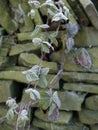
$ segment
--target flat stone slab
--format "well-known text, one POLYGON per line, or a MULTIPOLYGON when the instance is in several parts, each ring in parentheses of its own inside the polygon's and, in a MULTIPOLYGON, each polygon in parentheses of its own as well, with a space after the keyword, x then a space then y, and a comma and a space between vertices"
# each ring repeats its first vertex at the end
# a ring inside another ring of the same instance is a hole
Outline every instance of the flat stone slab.
POLYGON ((91 125, 98 123, 98 111, 95 111, 87 109, 82 109, 79 113, 78 111, 79 117, 79 119, 81 123, 91 125))
POLYGON ((87 84, 83 83, 65 83, 63 87, 64 91, 65 90, 77 91, 82 92, 93 93, 98 94, 98 85, 87 84))
MULTIPOLYGON (((79 64, 74 63, 73 64, 72 59, 74 56, 74 52, 72 53, 67 54, 66 57, 64 67, 64 71, 72 71, 77 72, 75 71, 82 72, 98 72, 98 57, 97 53, 98 51, 98 47, 93 47, 95 48, 91 48, 87 49, 88 52, 91 58, 92 65, 90 69, 87 69, 83 67, 79 64)), ((51 54, 50 58, 51 60, 60 64, 61 62, 62 57, 63 53, 63 51, 61 50, 57 52, 55 52, 52 54, 51 54)), ((78 51, 77 49, 76 54, 78 51)))
POLYGON ((86 95, 87 94, 78 94, 74 92, 64 91, 66 92, 58 92, 59 97, 61 101, 61 105, 60 109, 63 110, 72 111, 76 110, 74 111, 81 111, 81 105, 83 102, 86 95))
POLYGON ((63 80, 70 82, 75 82, 84 83, 82 82, 91 83, 98 83, 98 74, 96 73, 86 73, 72 72, 63 72, 62 77, 63 80))
POLYGON ((12 81, 8 80, 9 81, 5 80, 0 80, 0 102, 3 103, 1 102, 6 102, 9 96, 10 98, 11 96, 10 87, 12 83, 12 81))
POLYGON ((91 96, 85 99, 85 104, 86 108, 90 109, 91 110, 98 110, 98 95, 94 95, 92 96, 91 96))
POLYGON ((89 130, 89 128, 88 128, 84 125, 76 123, 78 124, 74 125, 76 124, 62 125, 57 124, 41 121, 43 120, 39 120, 35 118, 33 121, 33 125, 36 127, 47 130, 81 130, 86 129, 84 130, 89 130))
POLYGON ((27 52, 40 50, 38 49, 41 47, 37 47, 32 44, 34 43, 28 43, 24 44, 17 44, 11 47, 9 54, 11 56, 19 54, 23 52, 27 52))
MULTIPOLYGON (((59 115, 59 119, 53 123, 60 124, 60 125, 63 124, 68 124, 72 117, 72 112, 60 111, 58 112, 60 112, 59 115)), ((53 122, 49 120, 48 117, 48 113, 44 113, 43 111, 39 110, 38 109, 35 113, 35 116, 39 119, 44 121, 45 122, 51 122, 51 123, 53 122)))
MULTIPOLYGON (((40 60, 40 58, 36 55, 34 53, 28 54, 30 53, 21 53, 19 57, 19 64, 23 66, 30 67, 32 67, 34 65, 39 64, 40 60)), ((58 69, 57 63, 55 62, 53 62, 49 61, 51 62, 43 60, 42 67, 48 67, 49 69, 49 73, 57 73, 58 69)))
POLYGON ((78 32, 78 33, 75 37, 75 45, 78 47, 87 47, 98 46, 98 40, 97 42, 98 34, 98 30, 97 30, 93 27, 86 27, 84 28, 78 32))
POLYGON ((94 5, 91 0, 79 0, 84 9, 90 20, 93 25, 97 30, 98 28, 98 13, 94 5))
POLYGON ((8 5, 6 4, 8 4, 6 0, 2 0, 4 1, 0 1, 0 23, 5 30, 10 34, 14 33, 17 29, 17 25, 15 24, 15 20, 14 22, 10 15, 8 5))
MULTIPOLYGON (((25 83, 28 84, 29 83, 26 78, 26 75, 22 74, 22 71, 19 71, 9 70, 7 71, 1 71, 0 74, 0 79, 3 80, 3 79, 6 80, 13 80, 21 83, 25 83)), ((55 75, 51 74, 48 74, 46 77, 48 82, 50 83, 50 82, 53 78, 55 75)), ((31 85, 34 85, 34 82, 31 82, 31 85)))

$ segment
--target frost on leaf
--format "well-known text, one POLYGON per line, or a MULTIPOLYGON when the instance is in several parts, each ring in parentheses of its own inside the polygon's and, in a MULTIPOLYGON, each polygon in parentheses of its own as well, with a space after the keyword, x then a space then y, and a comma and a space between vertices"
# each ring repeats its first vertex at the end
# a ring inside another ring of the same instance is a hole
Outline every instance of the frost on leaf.
POLYGON ((50 107, 48 114, 48 116, 49 120, 54 121, 58 120, 59 116, 59 111, 57 106, 55 106, 57 105, 53 103, 50 107))
POLYGON ((40 99, 40 93, 35 89, 30 88, 26 90, 25 89, 25 93, 29 94, 31 99, 35 101, 39 99, 40 99))
POLYGON ((87 69, 90 69, 92 66, 92 61, 90 56, 88 52, 85 48, 82 48, 79 55, 76 57, 77 61, 79 64, 87 69))
POLYGON ((58 21, 63 20, 67 21, 68 19, 64 14, 60 12, 60 13, 55 14, 52 19, 52 21, 56 21, 54 22, 58 21))
POLYGON ((71 37, 69 37, 66 42, 66 45, 68 52, 72 50, 74 46, 74 39, 71 37))

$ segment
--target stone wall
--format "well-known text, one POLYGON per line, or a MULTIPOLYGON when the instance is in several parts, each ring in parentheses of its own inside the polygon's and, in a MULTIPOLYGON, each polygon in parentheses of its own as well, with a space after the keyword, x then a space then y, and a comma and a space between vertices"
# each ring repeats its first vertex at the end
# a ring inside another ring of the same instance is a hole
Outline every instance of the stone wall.
MULTIPOLYGON (((98 130, 98 53, 98 14, 97 10, 98 4, 96 0, 92 0, 93 4, 90 0, 62 0, 70 10, 72 14, 69 18, 72 23, 78 23, 80 27, 80 31, 75 38, 75 47, 79 48, 86 47, 91 57, 93 65, 91 69, 84 69, 81 65, 72 63, 67 56, 64 67, 64 71, 60 83, 53 89, 57 90, 62 103, 60 110, 60 116, 58 121, 54 122, 49 121, 47 117, 47 113, 44 113, 38 109, 34 109, 31 115, 32 119, 32 126, 33 130, 98 130)), ((40 48, 34 46, 32 42, 32 38, 31 34, 36 24, 41 24, 45 21, 43 19, 46 14, 44 10, 36 11, 37 14, 35 19, 33 20, 29 17, 27 15, 30 10, 28 3, 27 5, 27 0, 21 0, 19 3, 19 0, 1 0, 0 3, 0 117, 2 117, 6 114, 7 110, 5 103, 8 97, 15 97, 18 103, 20 101, 25 87, 27 86, 28 82, 25 77, 22 73, 23 70, 26 70, 39 62, 40 56, 40 48), (22 13, 20 9, 20 4, 23 11, 22 13)), ((54 52, 47 56, 48 60, 47 59, 43 61, 43 67, 49 67, 50 69, 49 75, 47 76, 48 82, 52 80, 53 76, 55 76, 60 66, 63 49, 65 45, 65 41, 64 37, 67 31, 64 30, 60 30, 57 40, 59 41, 60 47, 54 52)), ((1 121, 0 130, 13 130, 13 126, 15 122, 4 121, 0 120, 1 121)), ((54 32, 52 28, 49 33, 54 32)), ((26 98, 25 102, 28 102, 28 98, 26 98)), ((34 84, 32 81, 31 85, 33 86, 34 84)))

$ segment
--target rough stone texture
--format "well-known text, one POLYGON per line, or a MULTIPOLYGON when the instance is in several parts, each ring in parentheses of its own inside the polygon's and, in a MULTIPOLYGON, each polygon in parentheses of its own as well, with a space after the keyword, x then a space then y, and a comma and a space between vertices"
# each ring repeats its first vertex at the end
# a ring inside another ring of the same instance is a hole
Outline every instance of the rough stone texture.
POLYGON ((7 102, 5 101, 9 98, 7 97, 11 97, 10 87, 12 83, 12 81, 10 81, 0 80, 0 102, 7 102))
POLYGON ((98 83, 98 74, 96 73, 86 73, 72 72, 64 72, 62 75, 62 79, 69 82, 78 82, 83 83, 81 82, 92 83, 98 83))
POLYGON ((63 110, 72 111, 70 110, 75 111, 73 110, 77 111, 81 111, 81 106, 85 98, 85 94, 78 94, 74 92, 70 92, 66 91, 64 92, 58 92, 59 97, 61 101, 61 105, 60 109, 63 110))
POLYGON ((95 28, 98 29, 98 21, 97 23, 98 19, 98 13, 94 5, 91 0, 79 0, 83 7, 90 20, 95 28))
MULTIPOLYGON (((98 94, 98 85, 87 84, 83 83, 65 83, 63 87, 64 90, 69 90, 82 92, 93 93, 98 94)), ((93 100, 92 99, 92 101, 93 101, 93 100)), ((95 106, 96 108, 96 105, 95 106)))
MULTIPOLYGON (((19 64, 24 66, 31 67, 34 65, 38 64, 40 60, 40 58, 36 55, 32 53, 32 54, 25 53, 21 53, 19 57, 19 64)), ((49 69, 49 73, 56 73, 58 71, 58 67, 56 62, 53 62, 43 61, 42 67, 48 67, 49 69)))
MULTIPOLYGON (((72 117, 72 112, 60 111, 60 115, 58 120, 54 122, 57 124, 68 124, 72 117)), ((38 109, 35 113, 35 116, 39 119, 45 122, 51 122, 53 121, 49 121, 48 117, 48 113, 43 113, 43 111, 39 110, 38 109)))
POLYGON ((91 96, 87 98, 86 98, 85 102, 86 108, 93 110, 98 110, 98 95, 93 95, 95 96, 91 96))
POLYGON ((97 124, 95 125, 91 125, 90 128, 92 130, 98 130, 98 125, 97 124))
POLYGON ((37 51, 38 51, 40 47, 37 47, 32 44, 34 43, 27 43, 25 44, 17 44, 11 47, 11 49, 9 53, 10 56, 16 55, 21 53, 24 52, 37 51))
POLYGON ((64 125, 60 125, 52 123, 44 122, 41 120, 39 120, 35 118, 33 122, 33 125, 39 128, 41 128, 47 130, 81 130, 86 129, 84 130, 88 130, 90 129, 85 126, 77 123, 76 125, 74 124, 64 125))
MULTIPOLYGON (((73 54, 70 53, 66 55, 66 58, 64 67, 64 71, 71 71, 86 72, 98 72, 98 54, 97 56, 98 48, 96 47, 92 48, 87 49, 92 61, 92 65, 93 64, 91 68, 89 69, 87 69, 78 64, 72 62, 72 58, 74 57, 73 54)), ((55 52, 51 54, 50 58, 51 60, 60 64, 62 57, 61 59, 63 52, 62 50, 59 51, 55 52)))
POLYGON ((2 56, 4 57, 0 56, 0 67, 4 67, 15 66, 17 58, 18 57, 11 56, 13 57, 6 57, 2 56))
MULTIPOLYGON (((13 80, 21 83, 25 83, 28 84, 29 83, 26 79, 26 77, 23 73, 22 75, 22 71, 18 71, 11 70, 7 71, 4 71, 0 72, 0 79, 9 80, 13 80)), ((48 82, 50 82, 53 78, 55 75, 50 74, 46 76, 48 82)), ((31 82, 31 85, 34 85, 34 82, 31 82)))
POLYGON ((83 47, 88 46, 86 47, 93 46, 98 46, 98 42, 97 40, 98 34, 98 32, 95 28, 91 27, 86 27, 80 31, 75 37, 75 45, 78 47, 83 47))
POLYGON ((79 114, 79 118, 80 122, 86 124, 90 125, 98 123, 98 111, 94 111, 86 109, 82 109, 78 114, 79 114))
POLYGON ((14 21, 13 23, 13 19, 12 21, 11 17, 9 13, 9 9, 7 5, 7 1, 5 0, 1 1, 0 2, 0 23, 9 34, 10 34, 14 33, 17 29, 17 27, 15 23, 14 21))

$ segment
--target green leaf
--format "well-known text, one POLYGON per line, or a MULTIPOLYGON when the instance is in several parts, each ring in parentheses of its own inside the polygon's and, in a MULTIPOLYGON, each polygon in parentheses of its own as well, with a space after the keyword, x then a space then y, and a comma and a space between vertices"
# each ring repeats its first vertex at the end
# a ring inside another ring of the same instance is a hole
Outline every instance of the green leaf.
POLYGON ((57 104, 52 103, 52 105, 51 105, 49 110, 48 115, 49 120, 54 121, 58 120, 59 116, 59 111, 57 106, 55 105, 57 104))
POLYGON ((46 53, 49 53, 50 52, 49 48, 46 44, 42 44, 41 46, 41 50, 46 53))
POLYGON ((53 100, 55 104, 56 104, 59 109, 61 105, 61 102, 58 96, 58 94, 56 90, 53 94, 53 100))
POLYGON ((29 119, 28 117, 28 113, 27 110, 23 109, 19 115, 17 120, 18 122, 18 126, 24 127, 26 123, 29 119))
POLYGON ((7 100, 6 103, 8 106, 9 107, 12 109, 16 109, 18 106, 18 104, 17 104, 15 99, 11 98, 7 100))
POLYGON ((40 94, 36 89, 28 88, 30 89, 26 89, 25 92, 31 96, 29 97, 33 100, 37 100, 40 99, 40 94))
POLYGON ((9 109, 7 113, 7 115, 6 115, 8 120, 13 120, 14 116, 14 112, 13 109, 9 109))
POLYGON ((39 80, 39 78, 37 74, 35 73, 28 72, 26 75, 26 78, 28 82, 35 81, 39 80))
POLYGON ((50 42, 56 46, 58 46, 58 42, 56 38, 51 38, 50 40, 52 41, 50 42))
POLYGON ((42 42, 43 41, 39 38, 33 38, 33 40, 32 41, 35 46, 37 46, 41 44, 42 42))
POLYGON ((39 91, 38 91, 35 89, 33 89, 32 93, 33 91, 33 93, 36 97, 36 99, 40 99, 40 95, 39 91))
POLYGON ((39 79, 39 83, 38 83, 41 88, 46 88, 48 83, 47 82, 46 77, 43 75, 41 75, 39 79))
POLYGON ((30 92, 30 98, 35 101, 36 101, 36 97, 33 92, 30 92))
POLYGON ((39 101, 39 107, 40 107, 44 110, 48 109, 49 105, 50 107, 51 101, 51 97, 46 93, 44 92, 46 91, 41 91, 41 93, 40 91, 41 97, 39 101))
POLYGON ((49 71, 49 68, 42 68, 41 71, 41 75, 47 75, 49 71))

